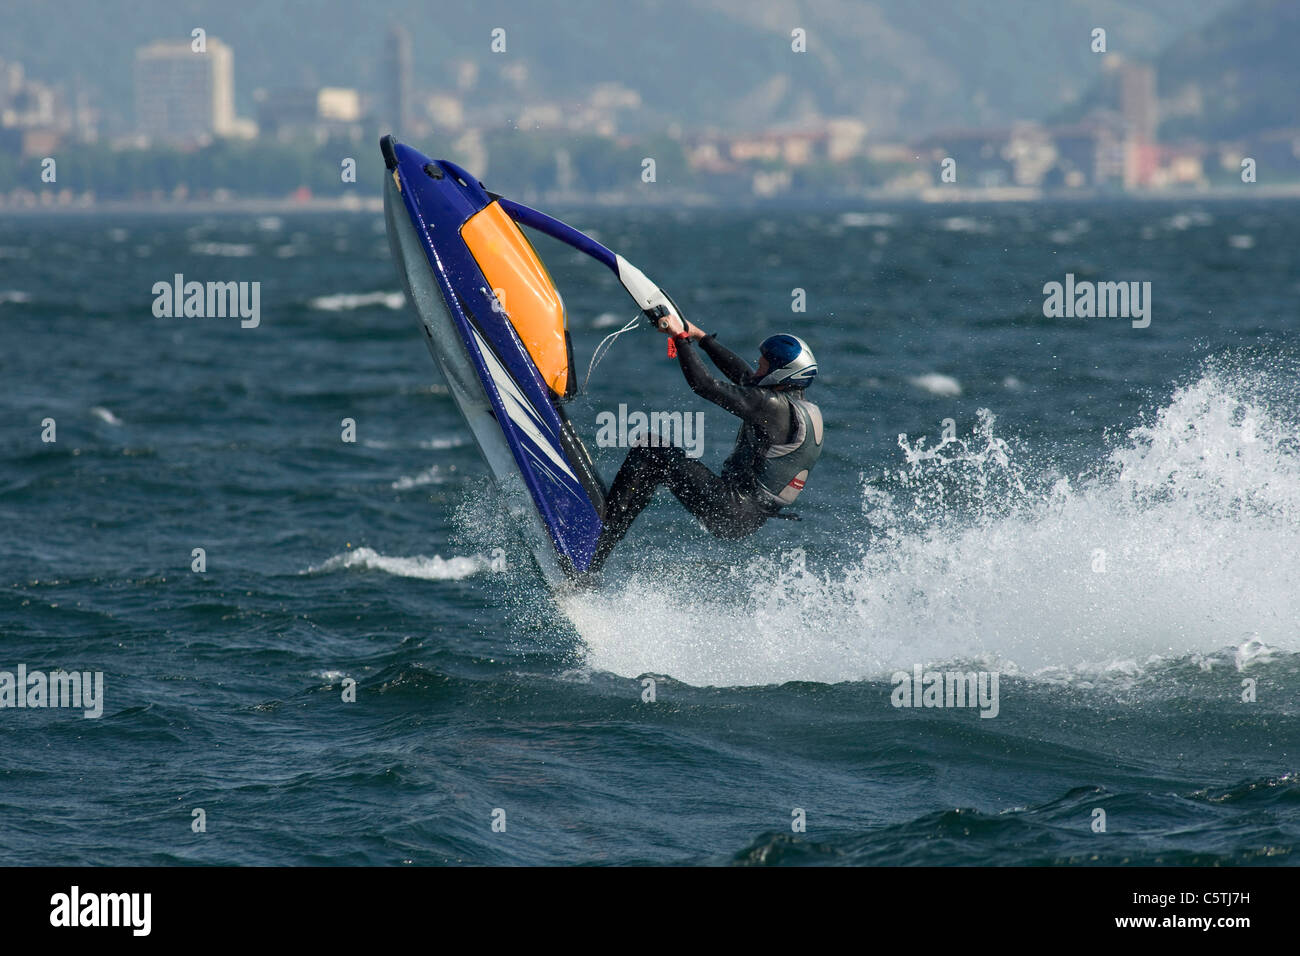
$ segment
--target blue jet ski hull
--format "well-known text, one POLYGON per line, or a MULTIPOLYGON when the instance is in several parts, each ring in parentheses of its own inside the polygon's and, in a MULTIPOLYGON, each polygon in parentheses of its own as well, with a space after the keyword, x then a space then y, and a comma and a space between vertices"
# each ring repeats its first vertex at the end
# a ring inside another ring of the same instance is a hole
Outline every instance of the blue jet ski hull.
MULTIPOLYGON (((589 567, 601 529, 604 489, 586 451, 563 412, 561 394, 545 380, 509 312, 498 299, 484 273, 494 265, 479 261, 461 233, 469 221, 499 200, 462 168, 444 160, 434 160, 386 136, 382 143, 387 170, 384 195, 385 215, 390 245, 409 300, 421 320, 426 341, 515 521, 549 584, 558 585, 589 567)), ((484 217, 505 221, 496 209, 484 217)), ((479 259, 491 258, 479 241, 479 259)), ((529 341, 537 351, 536 337, 529 332, 529 341)))

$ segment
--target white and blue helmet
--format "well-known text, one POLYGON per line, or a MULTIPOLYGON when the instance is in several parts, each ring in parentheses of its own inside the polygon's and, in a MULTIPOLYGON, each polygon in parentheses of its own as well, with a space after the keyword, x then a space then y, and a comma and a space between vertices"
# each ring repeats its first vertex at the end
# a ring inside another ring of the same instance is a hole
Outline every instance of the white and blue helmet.
POLYGON ((768 360, 769 366, 768 372, 754 384, 761 386, 782 385, 804 389, 817 375, 817 363, 812 351, 802 339, 787 333, 782 333, 768 338, 760 344, 760 354, 768 360))

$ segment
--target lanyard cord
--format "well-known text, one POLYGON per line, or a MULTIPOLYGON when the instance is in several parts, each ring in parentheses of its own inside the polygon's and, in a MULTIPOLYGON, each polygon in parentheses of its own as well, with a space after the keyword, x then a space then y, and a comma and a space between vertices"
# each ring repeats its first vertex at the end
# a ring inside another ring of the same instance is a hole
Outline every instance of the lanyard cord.
POLYGON ((608 352, 614 341, 618 336, 635 328, 642 320, 642 316, 638 315, 618 330, 606 336, 594 351, 581 391, 586 394, 588 384, 592 374, 599 363, 608 352))

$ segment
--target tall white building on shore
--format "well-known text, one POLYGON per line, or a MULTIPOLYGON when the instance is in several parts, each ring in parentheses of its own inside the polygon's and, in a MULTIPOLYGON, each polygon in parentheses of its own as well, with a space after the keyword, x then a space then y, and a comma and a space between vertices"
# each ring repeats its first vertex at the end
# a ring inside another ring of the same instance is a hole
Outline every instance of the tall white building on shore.
POLYGON ((204 52, 195 52, 189 40, 161 41, 137 49, 134 68, 136 124, 139 132, 153 141, 180 143, 203 141, 214 137, 248 135, 247 125, 236 118, 234 103, 233 53, 230 47, 217 38, 207 37, 204 52))

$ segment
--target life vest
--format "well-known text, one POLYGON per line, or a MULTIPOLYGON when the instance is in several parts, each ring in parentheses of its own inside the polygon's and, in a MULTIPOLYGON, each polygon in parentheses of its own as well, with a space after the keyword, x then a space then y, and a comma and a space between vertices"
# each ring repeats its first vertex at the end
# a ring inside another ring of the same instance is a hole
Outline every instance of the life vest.
POLYGON ((823 420, 818 406, 803 399, 790 397, 792 433, 785 443, 767 445, 762 431, 756 425, 743 425, 735 449, 724 467, 724 472, 740 478, 746 471, 755 494, 762 502, 775 509, 791 505, 803 489, 810 472, 821 453, 823 441, 823 420))

